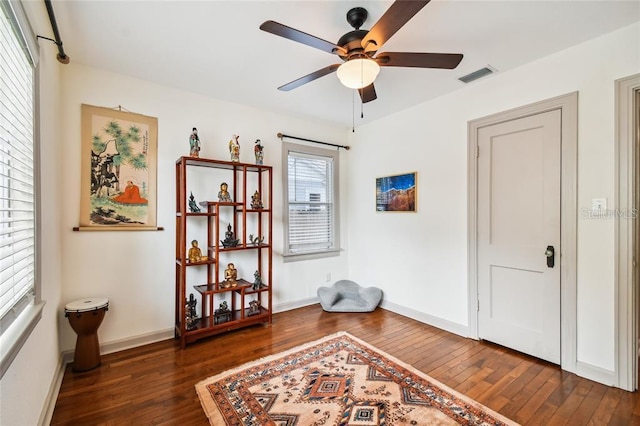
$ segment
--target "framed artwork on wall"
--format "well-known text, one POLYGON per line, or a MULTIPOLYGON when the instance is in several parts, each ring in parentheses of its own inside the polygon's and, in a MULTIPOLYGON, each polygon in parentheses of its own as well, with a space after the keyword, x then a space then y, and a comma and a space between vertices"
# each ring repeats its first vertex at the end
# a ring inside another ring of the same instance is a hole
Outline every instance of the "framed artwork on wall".
POLYGON ((82 155, 80 225, 80 230, 157 230, 156 215, 157 181, 157 118, 115 109, 87 105, 83 104, 81 109, 82 115, 81 138, 82 155))
POLYGON ((382 177, 376 179, 376 211, 385 212, 417 212, 417 172, 405 173, 405 174, 382 177))

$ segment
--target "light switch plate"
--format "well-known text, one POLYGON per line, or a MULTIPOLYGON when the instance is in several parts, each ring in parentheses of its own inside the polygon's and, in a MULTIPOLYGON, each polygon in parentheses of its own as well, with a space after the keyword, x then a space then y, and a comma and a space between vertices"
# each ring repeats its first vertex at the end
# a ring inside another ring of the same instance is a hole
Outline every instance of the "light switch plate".
POLYGON ((597 212, 605 212, 607 209, 607 199, 605 198, 593 198, 592 201, 592 211, 597 212))

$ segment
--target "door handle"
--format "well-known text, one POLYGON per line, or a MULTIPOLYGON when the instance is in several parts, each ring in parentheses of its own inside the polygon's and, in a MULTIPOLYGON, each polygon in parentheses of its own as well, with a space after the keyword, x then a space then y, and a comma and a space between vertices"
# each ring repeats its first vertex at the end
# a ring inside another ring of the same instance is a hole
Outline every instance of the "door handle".
POLYGON ((545 253, 547 263, 547 267, 552 268, 554 267, 555 261, 555 250, 553 246, 547 246, 545 253))

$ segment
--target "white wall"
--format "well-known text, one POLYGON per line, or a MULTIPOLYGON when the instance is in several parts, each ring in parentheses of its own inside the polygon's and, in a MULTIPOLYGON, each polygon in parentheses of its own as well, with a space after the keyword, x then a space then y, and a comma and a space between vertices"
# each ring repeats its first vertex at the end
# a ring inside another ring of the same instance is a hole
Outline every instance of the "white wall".
MULTIPOLYGON (((284 264, 278 254, 274 256, 275 305, 284 309, 313 299, 317 286, 324 284, 328 272, 334 280, 347 276, 347 259, 349 278, 384 289, 386 301, 462 328, 467 326, 466 223, 466 128, 468 120, 577 90, 579 94, 579 208, 588 208, 592 197, 614 199, 613 140, 613 80, 640 71, 640 25, 637 24, 515 70, 479 81, 454 93, 362 127, 353 136, 342 129, 207 98, 75 64, 63 66, 56 63, 54 46, 43 45, 41 73, 43 252, 43 297, 47 302, 40 323, 0 383, 2 405, 0 424, 36 424, 59 364, 60 351, 72 351, 75 337, 62 313, 67 301, 86 296, 106 296, 112 304, 99 333, 103 345, 172 329, 173 322, 174 274, 174 162, 189 150, 187 140, 191 127, 198 126, 203 144, 202 157, 227 158, 226 143, 233 132, 241 135, 243 161, 251 162, 250 146, 257 137, 266 145, 265 162, 274 166, 275 199, 281 199, 281 148, 274 134, 281 132, 341 143, 349 137, 353 148, 348 154, 341 150, 343 247, 350 250, 338 258, 284 264), (158 224, 166 229, 161 232, 72 232, 78 224, 80 196, 80 103, 111 107, 117 106, 159 118, 158 224), (418 214, 375 214, 374 195, 375 177, 417 170, 419 179, 418 214)), ((610 371, 614 368, 613 267, 613 221, 578 219, 578 361, 610 371)), ((48 23, 42 3, 26 2, 36 33, 48 33, 48 23)), ((276 254, 282 249, 282 204, 274 203, 274 242, 276 254)))
MULTIPOLYGON (((349 166, 350 197, 348 201, 349 275, 353 280, 382 287, 387 301, 464 329, 467 325, 467 121, 574 91, 579 91, 578 207, 589 208, 592 198, 607 198, 611 207, 614 201, 614 80, 640 72, 640 23, 630 26, 503 74, 497 74, 464 87, 456 92, 358 128, 351 142, 353 148, 349 166), (418 171, 418 213, 375 213, 375 177, 418 171)), ((614 371, 614 220, 578 218, 578 336, 577 361, 607 371, 614 371)))
MULTIPOLYGON (((328 272, 336 279, 346 277, 346 255, 329 259, 284 264, 280 255, 283 246, 281 174, 281 142, 276 136, 277 132, 343 144, 347 137, 344 130, 310 121, 306 121, 240 105, 221 101, 76 64, 72 63, 64 68, 62 105, 64 125, 60 148, 64 153, 62 181, 58 195, 63 206, 62 216, 63 288, 62 300, 58 308, 62 311, 65 303, 75 299, 90 296, 106 296, 110 302, 109 310, 99 331, 99 337, 102 345, 165 331, 172 330, 174 322, 175 230, 175 161, 182 155, 188 155, 188 140, 192 127, 197 127, 202 144, 200 156, 206 158, 229 159, 227 144, 232 134, 240 134, 241 161, 253 163, 253 142, 259 137, 265 147, 265 164, 274 166, 274 305, 277 310, 307 304, 315 297, 317 287, 324 284, 328 272), (121 106, 127 110, 158 118, 158 223, 166 230, 157 232, 73 232, 72 228, 78 225, 80 198, 80 107, 82 103, 106 107, 121 106)), ((60 316, 61 345, 63 350, 72 350, 76 338, 66 320, 60 316)), ((195 194, 198 200, 213 199, 219 188, 220 180, 208 184, 210 194, 195 194)), ((342 152, 342 170, 346 174, 346 153, 342 152)))
MULTIPOLYGON (((57 52, 53 44, 43 44, 40 53, 40 148, 42 161, 41 174, 41 201, 42 217, 41 228, 42 266, 42 299, 46 301, 43 311, 42 318, 0 382, 0 425, 33 425, 38 424, 42 408, 46 408, 49 392, 57 374, 61 360, 58 338, 57 320, 60 316, 59 306, 61 295, 61 253, 60 230, 61 210, 60 195, 61 191, 60 164, 63 152, 59 144, 60 124, 60 99, 59 74, 61 66, 55 58, 57 52)), ((25 8, 36 34, 48 33, 50 26, 43 2, 24 2, 25 8)))

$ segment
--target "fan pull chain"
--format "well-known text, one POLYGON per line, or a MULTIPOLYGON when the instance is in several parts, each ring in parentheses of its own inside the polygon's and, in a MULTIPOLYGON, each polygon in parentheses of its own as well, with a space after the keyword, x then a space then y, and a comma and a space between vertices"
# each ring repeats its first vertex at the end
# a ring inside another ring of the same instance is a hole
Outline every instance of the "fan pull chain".
POLYGON ((363 106, 364 100, 363 102, 364 92, 364 87, 363 68, 363 62, 360 63, 361 67, 361 87, 361 92, 359 92, 361 96, 360 95, 361 101, 361 120, 363 117, 363 106))
POLYGON ((355 91, 356 90, 352 91, 352 133, 355 133, 355 91))

